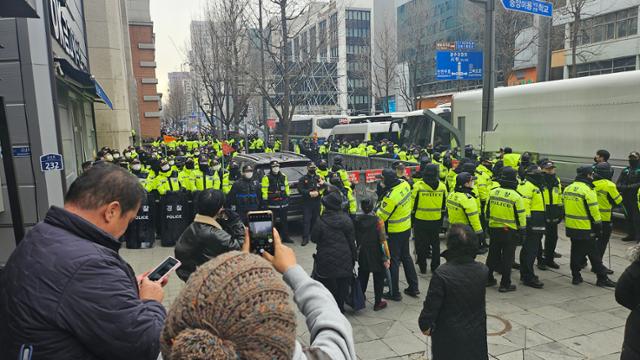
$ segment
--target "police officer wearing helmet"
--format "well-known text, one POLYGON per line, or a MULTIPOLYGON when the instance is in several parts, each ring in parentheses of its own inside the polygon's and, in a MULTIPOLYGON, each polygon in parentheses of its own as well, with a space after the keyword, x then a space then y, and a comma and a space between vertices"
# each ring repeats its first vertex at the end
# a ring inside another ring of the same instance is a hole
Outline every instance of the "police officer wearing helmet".
POLYGON ((402 161, 395 161, 392 165, 392 170, 393 168, 396 172, 397 177, 403 180, 407 181, 407 183, 411 186, 413 186, 413 182, 412 178, 407 175, 406 172, 406 166, 404 162, 402 161))
POLYGON ((479 238, 484 237, 480 219, 480 211, 476 199, 472 194, 474 185, 475 177, 468 173, 462 172, 456 176, 456 184, 453 192, 449 193, 447 200, 447 208, 449 223, 450 225, 459 224, 467 225, 471 227, 479 238))
POLYGON ((323 159, 319 161, 318 166, 317 173, 323 180, 327 181, 329 173, 328 165, 326 160, 323 159))
POLYGON ((417 276, 412 258, 411 259, 409 239, 411 234, 411 213, 412 209, 411 198, 411 186, 405 181, 398 178, 395 171, 390 169, 385 169, 382 174, 384 186, 386 191, 382 197, 376 213, 385 223, 387 233, 389 238, 388 242, 391 258, 391 276, 392 280, 391 291, 382 296, 389 300, 400 301, 402 297, 399 292, 399 267, 401 262, 404 269, 406 279, 409 286, 403 293, 413 297, 420 295, 417 276))
POLYGON ((628 155, 629 166, 624 169, 618 179, 617 184, 618 189, 622 195, 625 208, 628 212, 626 215, 629 231, 628 236, 622 239, 624 241, 640 241, 640 213, 637 206, 637 193, 640 188, 640 152, 634 151, 628 155))
POLYGON ((544 188, 542 190, 545 207, 545 226, 544 257, 544 262, 542 266, 538 266, 542 271, 548 268, 559 269, 559 266, 554 259, 562 255, 555 253, 558 239, 558 225, 562 220, 564 216, 564 207, 562 199, 562 185, 559 178, 556 173, 556 167, 553 161, 548 159, 544 159, 540 162, 540 166, 543 173, 544 188))
POLYGON ((577 169, 577 175, 574 182, 565 189, 563 197, 566 219, 566 235, 571 239, 571 255, 570 264, 572 275, 572 284, 577 285, 583 282, 580 272, 584 263, 585 255, 589 258, 593 270, 597 275, 596 285, 602 287, 615 287, 616 284, 607 277, 607 270, 604 266, 596 246, 596 237, 602 230, 602 220, 596 193, 593 189, 593 171, 592 166, 582 166, 577 169))
POLYGON ((526 211, 523 198, 517 191, 518 183, 517 172, 514 168, 505 166, 499 180, 500 187, 493 189, 490 193, 485 213, 488 221, 489 231, 491 240, 486 263, 489 269, 489 276, 487 286, 494 286, 497 282, 493 275, 494 270, 502 274, 500 283, 499 292, 508 292, 516 290, 516 286, 511 283, 511 268, 514 262, 516 246, 520 239, 524 239, 526 232, 526 211))
MULTIPOLYGON (((617 189, 616 185, 611 181, 614 172, 610 164, 606 162, 600 162, 594 165, 594 178, 593 185, 597 195, 599 208, 602 220, 602 231, 597 236, 597 246, 600 256, 603 257, 607 246, 609 242, 612 230, 612 210, 613 206, 621 205, 623 201, 621 196, 617 189)), ((608 269, 607 274, 613 274, 612 270, 608 269)))
POLYGON ((320 211, 321 205, 320 201, 321 197, 321 193, 325 187, 325 181, 321 176, 317 174, 317 168, 314 162, 310 162, 307 166, 307 174, 306 174, 300 178, 297 184, 299 193, 302 195, 303 201, 303 225, 304 223, 302 246, 306 246, 310 239, 311 229, 320 215, 320 211))
POLYGON ((338 173, 344 186, 349 187, 351 187, 351 185, 347 171, 343 168, 343 160, 342 156, 338 155, 334 157, 333 161, 333 165, 330 172, 334 173, 338 173))
POLYGON ((412 190, 413 209, 412 211, 414 218, 413 225, 417 263, 422 274, 426 273, 427 257, 430 247, 433 252, 431 267, 432 273, 440 264, 440 244, 439 235, 443 220, 443 214, 446 208, 447 191, 445 185, 439 179, 439 166, 435 164, 427 164, 421 169, 422 177, 421 181, 416 181, 412 190))
POLYGON ((524 181, 518 186, 517 190, 523 197, 526 212, 527 222, 526 236, 523 242, 520 254, 520 274, 522 283, 527 286, 540 289, 545 285, 535 276, 534 265, 536 258, 538 258, 538 264, 543 265, 540 249, 542 237, 545 231, 545 207, 542 192, 543 184, 542 173, 540 169, 537 165, 529 165, 524 171, 524 181))
POLYGON ((262 177, 261 186, 262 199, 267 208, 272 211, 274 215, 274 219, 278 218, 280 227, 279 231, 282 237, 283 242, 288 243, 294 243, 289 237, 288 228, 288 205, 290 193, 289 183, 287 177, 280 169, 280 163, 276 160, 270 161, 270 172, 262 177))
POLYGON ((227 206, 232 210, 238 213, 244 223, 247 221, 247 212, 259 210, 260 207, 261 191, 260 185, 254 177, 253 169, 249 164, 242 167, 242 177, 234 182, 228 195, 227 196, 227 206))

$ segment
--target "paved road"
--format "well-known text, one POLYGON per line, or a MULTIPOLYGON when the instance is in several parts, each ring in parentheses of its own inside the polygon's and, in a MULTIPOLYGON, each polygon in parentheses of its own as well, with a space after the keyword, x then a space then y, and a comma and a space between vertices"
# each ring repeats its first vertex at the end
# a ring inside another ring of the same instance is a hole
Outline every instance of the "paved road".
MULTIPOLYGON (((587 271, 582 271, 585 282, 579 286, 571 285, 569 266, 569 242, 564 238, 559 241, 558 251, 564 256, 556 260, 562 268, 552 271, 538 271, 538 275, 545 284, 543 291, 518 285, 516 293, 500 294, 495 287, 487 290, 488 336, 490 358, 504 360, 554 360, 587 359, 609 360, 618 359, 623 337, 625 320, 629 312, 615 302, 613 290, 595 287, 596 275, 587 271)), ((419 275, 421 298, 415 299, 405 296, 401 303, 390 302, 387 309, 377 312, 373 312, 371 300, 365 310, 347 315, 353 326, 357 352, 359 359, 422 359, 426 347, 425 338, 418 329, 417 321, 428 286, 430 275, 419 275)), ((121 253, 138 274, 150 268, 174 252, 172 248, 157 247, 152 249, 138 250, 123 249, 121 253)), ((621 242, 619 234, 614 234, 611 249, 611 268, 615 271, 614 280, 628 265, 625 255, 629 244, 621 242)), ((294 246, 299 262, 310 273, 312 266, 311 256, 316 248, 312 245, 306 247, 294 246)), ((171 280, 166 289, 165 306, 169 306, 184 284, 173 274, 171 280)), ((308 343, 309 337, 303 318, 299 315, 298 336, 301 342, 308 343)), ((368 290, 367 299, 373 299, 372 289, 368 290)), ((608 265, 608 254, 605 254, 605 265, 608 265)), ((301 237, 294 236, 298 245, 301 237)), ((514 273, 514 280, 520 276, 514 273)))

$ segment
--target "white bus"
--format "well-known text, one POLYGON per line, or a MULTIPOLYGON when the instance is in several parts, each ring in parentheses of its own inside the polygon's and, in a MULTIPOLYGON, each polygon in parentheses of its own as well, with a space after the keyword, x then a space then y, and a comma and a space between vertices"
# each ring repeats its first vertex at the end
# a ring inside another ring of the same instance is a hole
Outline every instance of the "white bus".
POLYGON ((336 125, 332 130, 329 137, 329 140, 349 141, 347 142, 356 141, 360 142, 367 141, 380 141, 385 139, 397 141, 400 133, 400 124, 392 121, 385 121, 381 122, 373 122, 355 123, 336 125))
MULTIPOLYGON (((318 143, 322 144, 328 137, 333 127, 341 123, 348 123, 346 116, 338 115, 294 115, 291 122, 289 132, 290 138, 299 139, 312 137, 311 138, 317 137, 318 143)), ((276 136, 282 136, 282 130, 279 125, 279 122, 276 122, 276 127, 275 132, 276 136)))

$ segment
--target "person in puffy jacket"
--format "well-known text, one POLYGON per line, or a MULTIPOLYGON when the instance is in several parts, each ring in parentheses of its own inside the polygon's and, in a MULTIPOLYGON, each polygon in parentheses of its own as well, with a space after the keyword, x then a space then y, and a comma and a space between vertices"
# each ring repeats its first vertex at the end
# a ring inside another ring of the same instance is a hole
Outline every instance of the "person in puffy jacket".
POLYGON ((183 263, 177 270, 178 277, 186 282, 196 268, 209 260, 223 253, 241 248, 244 240, 244 226, 239 216, 235 212, 223 209, 224 195, 220 190, 209 189, 200 193, 197 204, 197 214, 193 222, 181 235, 175 247, 175 257, 183 263))
POLYGON ((487 331, 485 301, 486 291, 485 287, 489 269, 483 264, 475 261, 478 244, 476 236, 471 228, 466 225, 457 224, 452 226, 447 235, 447 250, 441 254, 448 261, 436 269, 432 277, 422 311, 419 317, 419 327, 424 334, 432 337, 432 359, 437 360, 470 359, 479 360, 488 359, 487 340, 487 331))
POLYGON ((353 278, 353 268, 357 259, 356 251, 355 232, 353 223, 349 216, 342 210, 343 194, 332 186, 321 200, 324 207, 324 212, 313 228, 311 236, 311 241, 316 244, 315 265, 315 276, 333 295, 340 309, 344 314, 344 303, 348 295, 350 284, 353 278))
POLYGON ((155 360, 160 350, 159 339, 166 315, 162 302, 163 296, 162 282, 155 282, 144 276, 136 277, 131 267, 118 254, 127 225, 134 219, 145 193, 137 178, 122 168, 102 161, 79 176, 71 185, 65 197, 64 208, 51 207, 43 220, 30 230, 11 255, 0 278, 0 359, 23 359, 17 356, 23 346, 31 350, 29 358, 34 360, 101 359, 125 360, 130 359, 155 360))
POLYGON ((640 339, 640 244, 631 249, 630 256, 631 263, 620 277, 617 284, 615 292, 615 297, 617 302, 631 311, 626 321, 624 341, 620 360, 640 360, 640 342, 637 340, 640 339))

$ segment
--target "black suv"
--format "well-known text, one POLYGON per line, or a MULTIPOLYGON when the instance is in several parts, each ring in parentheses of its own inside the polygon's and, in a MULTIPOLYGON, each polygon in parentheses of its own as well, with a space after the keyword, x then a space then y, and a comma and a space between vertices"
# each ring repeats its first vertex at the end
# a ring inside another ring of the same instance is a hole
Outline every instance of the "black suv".
POLYGON ((260 182, 263 176, 270 171, 270 161, 277 160, 280 164, 281 172, 286 175, 289 183, 290 193, 288 219, 302 218, 302 204, 303 200, 297 189, 298 180, 307 173, 307 164, 312 161, 308 157, 292 152, 284 151, 286 152, 244 154, 240 154, 232 159, 239 163, 241 168, 245 165, 251 165, 254 169, 254 178, 260 182))

